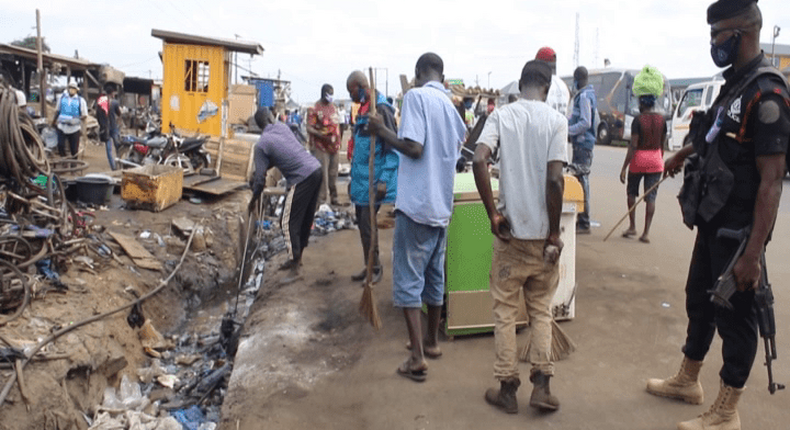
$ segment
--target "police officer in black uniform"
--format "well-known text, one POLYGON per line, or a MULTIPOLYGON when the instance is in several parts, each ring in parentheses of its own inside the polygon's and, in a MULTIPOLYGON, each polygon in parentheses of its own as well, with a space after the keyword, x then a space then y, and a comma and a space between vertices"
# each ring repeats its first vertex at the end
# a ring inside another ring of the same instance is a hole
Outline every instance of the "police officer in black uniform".
POLYGON ((698 374, 716 331, 722 339, 723 366, 720 371, 721 383, 718 398, 707 412, 693 420, 677 424, 680 430, 733 430, 741 428, 736 406, 754 362, 758 345, 758 328, 754 300, 754 289, 761 277, 761 256, 773 230, 781 194, 790 132, 790 100, 787 82, 765 58, 759 44, 762 17, 756 0, 720 0, 708 7, 707 20, 711 27, 711 56, 718 67, 731 66, 723 73, 726 82, 712 108, 707 113, 695 115, 690 132, 692 142, 666 161, 665 172, 673 176, 686 164, 684 184, 679 197, 685 223, 690 227, 696 225, 698 231, 686 286, 687 338, 682 350, 685 355, 679 371, 673 378, 648 380, 647 391, 656 395, 675 398, 694 404, 703 403, 703 393, 698 374), (740 245, 739 241, 721 236, 720 229, 740 230, 744 228, 751 230, 742 253, 732 269, 738 288, 730 300, 732 310, 713 304, 709 292, 740 245))

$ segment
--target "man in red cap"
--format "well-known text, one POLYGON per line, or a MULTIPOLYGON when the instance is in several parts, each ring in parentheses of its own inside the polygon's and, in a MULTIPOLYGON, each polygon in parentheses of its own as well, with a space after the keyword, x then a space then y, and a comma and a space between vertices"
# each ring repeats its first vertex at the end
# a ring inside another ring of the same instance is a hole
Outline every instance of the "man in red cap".
POLYGON ((570 98, 570 93, 569 89, 563 80, 557 76, 556 67, 556 53, 551 47, 541 47, 537 53, 535 59, 546 62, 552 69, 552 78, 551 83, 546 101, 550 106, 566 117, 571 113, 568 110, 570 98))

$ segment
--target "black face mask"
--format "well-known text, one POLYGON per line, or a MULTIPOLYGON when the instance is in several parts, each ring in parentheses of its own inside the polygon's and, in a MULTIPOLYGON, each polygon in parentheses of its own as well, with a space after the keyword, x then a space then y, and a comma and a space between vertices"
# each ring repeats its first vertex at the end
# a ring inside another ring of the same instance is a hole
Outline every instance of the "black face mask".
POLYGON ((741 40, 741 34, 737 31, 734 35, 719 45, 711 44, 711 56, 715 65, 721 68, 731 65, 736 59, 741 40))

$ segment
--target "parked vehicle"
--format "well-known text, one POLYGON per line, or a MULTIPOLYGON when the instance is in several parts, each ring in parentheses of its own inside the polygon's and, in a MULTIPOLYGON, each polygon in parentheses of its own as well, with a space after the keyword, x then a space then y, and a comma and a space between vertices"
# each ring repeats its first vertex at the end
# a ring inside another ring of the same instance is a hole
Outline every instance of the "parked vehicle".
MULTIPOLYGON (((638 98, 632 94, 633 79, 641 70, 633 69, 604 68, 588 70, 589 84, 593 85, 598 101, 598 109, 600 117, 600 123, 596 132, 596 143, 607 145, 614 140, 630 140, 632 122, 635 116, 639 114, 638 105, 638 98)), ((657 106, 665 111, 665 118, 669 122, 672 114, 671 110, 672 103, 671 86, 664 75, 664 88, 663 93, 657 101, 657 106)), ((573 76, 561 78, 572 88, 573 76)))
POLYGON ((179 135, 171 124, 170 130, 172 130, 169 136, 173 143, 172 152, 168 154, 164 161, 165 165, 182 167, 185 171, 185 173, 196 172, 203 168, 209 168, 211 161, 210 155, 204 150, 204 145, 208 140, 208 136, 183 137, 179 135))
POLYGON ((202 168, 208 168, 211 162, 210 155, 204 150, 204 145, 208 140, 208 136, 183 137, 171 127, 171 134, 162 134, 155 130, 144 137, 124 136, 117 150, 119 162, 125 167, 135 167, 152 164, 161 164, 182 167, 186 173, 198 171, 202 168))
POLYGON ((710 81, 690 85, 684 92, 672 116, 672 133, 669 142, 669 150, 677 150, 685 146, 688 135, 692 115, 694 111, 707 111, 712 105, 725 81, 715 79, 710 81))
POLYGON ((165 159, 163 155, 168 145, 169 141, 167 137, 158 132, 152 132, 142 137, 127 135, 123 136, 116 148, 118 162, 124 167, 138 167, 143 165, 156 164, 161 164, 165 159))

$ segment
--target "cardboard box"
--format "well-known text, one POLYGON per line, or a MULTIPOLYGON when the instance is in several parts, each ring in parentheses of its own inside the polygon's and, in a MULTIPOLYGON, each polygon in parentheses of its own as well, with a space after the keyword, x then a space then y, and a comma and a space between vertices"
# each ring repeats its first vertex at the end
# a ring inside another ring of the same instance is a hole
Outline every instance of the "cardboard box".
POLYGON ((150 210, 154 212, 158 212, 171 206, 181 199, 183 183, 183 170, 179 167, 160 165, 148 165, 129 170, 123 171, 121 194, 127 205, 132 208, 150 210))
POLYGON ((254 115, 257 109, 256 102, 256 90, 254 86, 237 84, 239 85, 231 85, 228 97, 229 112, 227 120, 229 124, 241 124, 246 125, 249 118, 254 115))

